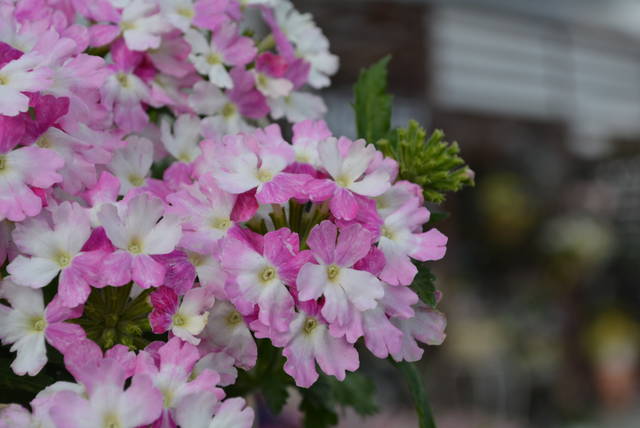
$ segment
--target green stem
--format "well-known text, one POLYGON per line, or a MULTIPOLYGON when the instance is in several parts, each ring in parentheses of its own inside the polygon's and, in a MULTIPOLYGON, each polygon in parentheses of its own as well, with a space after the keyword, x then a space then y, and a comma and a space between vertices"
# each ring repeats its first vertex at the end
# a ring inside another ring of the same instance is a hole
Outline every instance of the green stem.
POLYGON ((418 416, 420 428, 436 428, 436 426, 425 389, 419 372, 414 364, 403 361, 398 363, 390 359, 389 361, 397 368, 399 369, 405 379, 411 393, 418 416))

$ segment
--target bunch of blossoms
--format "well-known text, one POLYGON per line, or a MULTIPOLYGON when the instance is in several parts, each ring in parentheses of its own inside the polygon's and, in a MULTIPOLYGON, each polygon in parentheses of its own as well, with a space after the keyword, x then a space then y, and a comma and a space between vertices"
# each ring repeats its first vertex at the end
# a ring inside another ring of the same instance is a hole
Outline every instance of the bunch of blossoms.
POLYGON ((398 179, 398 164, 364 141, 333 137, 324 122, 316 119, 325 109, 320 98, 299 89, 326 86, 338 63, 309 15, 298 14, 287 1, 183 0, 116 0, 106 1, 0 0, 0 201, 0 335, 3 357, 11 357, 16 386, 25 375, 45 384, 27 408, 15 404, 0 410, 0 424, 13 427, 251 427, 254 413, 234 387, 257 363, 265 343, 285 358, 282 369, 299 388, 308 388, 318 380, 320 371, 339 380, 359 367, 358 341, 376 357, 416 362, 423 355, 418 343, 439 344, 444 338, 445 319, 441 313, 420 301, 410 286, 418 270, 412 261, 438 260, 444 256, 447 238, 435 229, 423 230, 430 217, 418 185, 398 179), (284 140, 279 127, 268 122, 285 117, 294 123, 291 141, 284 140))

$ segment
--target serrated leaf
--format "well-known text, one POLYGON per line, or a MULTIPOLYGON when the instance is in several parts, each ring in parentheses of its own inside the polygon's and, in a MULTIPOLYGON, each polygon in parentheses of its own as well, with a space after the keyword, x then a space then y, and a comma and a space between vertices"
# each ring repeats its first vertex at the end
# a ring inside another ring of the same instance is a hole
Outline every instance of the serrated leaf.
POLYGON ((459 155, 460 151, 456 142, 451 143, 444 141, 444 133, 436 129, 428 138, 425 130, 416 121, 409 121, 407 128, 398 128, 391 132, 389 138, 382 139, 375 144, 386 156, 394 158, 399 164, 399 179, 414 182, 422 187, 424 197, 427 202, 442 203, 445 199, 446 193, 459 191, 465 186, 474 186, 474 174, 459 155))
POLYGON ((271 380, 263 383, 261 389, 265 402, 271 411, 275 414, 279 414, 286 403, 288 399, 289 395, 287 388, 288 382, 284 381, 281 379, 274 378, 271 380))
POLYGON ((353 106, 355 111, 357 134, 358 138, 363 138, 370 143, 374 143, 380 139, 386 137, 390 130, 391 122, 392 96, 387 93, 387 66, 390 60, 391 56, 386 56, 375 64, 361 71, 357 82, 354 87, 354 102, 353 106))
POLYGON ((313 386, 307 389, 299 388, 302 395, 302 399, 299 408, 304 415, 303 420, 303 424, 304 428, 326 428, 338 424, 338 416, 335 410, 335 405, 332 399, 331 388, 327 382, 320 378, 313 386))
POLYGON ((415 262, 418 271, 410 287, 417 294, 421 301, 433 308, 435 308, 437 304, 435 282, 436 278, 430 270, 425 262, 415 262))
POLYGON ((412 397, 418 415, 419 425, 420 428, 436 428, 435 422, 432 415, 431 409, 429 405, 428 400, 422 381, 420 374, 415 365, 406 361, 398 362, 392 360, 388 360, 402 373, 412 397))
POLYGON ((336 402, 341 405, 347 407, 351 407, 359 414, 363 416, 372 415, 378 411, 378 407, 375 401, 375 385, 368 377, 356 372, 350 372, 342 382, 332 377, 330 378, 333 396, 336 402))

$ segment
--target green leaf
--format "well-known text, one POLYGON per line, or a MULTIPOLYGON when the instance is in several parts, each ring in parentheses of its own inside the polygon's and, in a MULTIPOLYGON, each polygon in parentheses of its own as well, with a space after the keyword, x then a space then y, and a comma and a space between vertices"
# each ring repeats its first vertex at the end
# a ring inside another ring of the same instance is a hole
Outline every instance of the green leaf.
POLYGON ((414 364, 404 361, 399 363, 390 359, 391 363, 400 370, 406 382, 412 397, 418 416, 420 428, 437 428, 429 405, 427 396, 423 386, 422 380, 419 372, 414 364))
POLYGON ((276 376, 270 380, 262 383, 261 391, 267 405, 274 414, 279 414, 286 403, 288 399, 289 395, 287 388, 289 384, 288 379, 286 379, 286 375, 283 373, 281 374, 285 376, 276 376))
POLYGON ((427 202, 442 203, 445 199, 445 194, 449 192, 457 192, 465 186, 474 186, 474 174, 459 155, 460 151, 456 142, 450 143, 444 141, 444 133, 436 129, 427 140, 425 131, 416 121, 410 121, 406 128, 399 128, 392 132, 388 138, 377 141, 376 145, 384 154, 397 160, 399 164, 399 179, 414 182, 422 187, 424 197, 427 202))
POLYGON ((436 278, 430 270, 425 262, 416 261, 415 264, 418 270, 413 282, 410 287, 419 297, 421 301, 433 308, 437 306, 435 282, 436 278))
POLYGON ((321 377, 313 386, 307 389, 299 388, 302 395, 302 399, 299 408, 304 414, 303 423, 303 428, 325 428, 338 424, 338 416, 335 410, 335 406, 331 394, 331 386, 321 377))
POLYGON ((358 138, 363 138, 370 143, 374 143, 380 139, 386 137, 390 130, 391 122, 392 96, 387 93, 387 66, 390 60, 390 56, 386 56, 372 66, 361 71, 357 82, 354 87, 354 102, 353 106, 355 111, 357 132, 358 138))
POLYGON ((351 407, 359 414, 363 416, 372 415, 378 411, 378 407, 375 401, 375 384, 368 377, 356 372, 350 372, 342 382, 332 377, 328 378, 331 384, 333 396, 336 402, 341 405, 351 407))

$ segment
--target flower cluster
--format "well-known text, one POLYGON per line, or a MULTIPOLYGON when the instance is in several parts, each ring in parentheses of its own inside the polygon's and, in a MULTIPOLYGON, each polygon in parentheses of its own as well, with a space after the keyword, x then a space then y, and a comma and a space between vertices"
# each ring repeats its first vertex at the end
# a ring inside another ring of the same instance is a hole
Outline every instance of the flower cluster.
POLYGON ((420 301, 410 286, 417 272, 413 261, 439 260, 445 255, 447 238, 435 229, 423 230, 430 217, 419 185, 397 179, 399 165, 363 140, 335 138, 320 117, 326 109, 320 98, 300 89, 326 87, 338 64, 325 38, 308 15, 298 13, 287 0, 100 0, 94 1, 0 0, 0 203, 0 262, 7 274, 0 284, 0 340, 16 354, 11 369, 18 375, 37 375, 48 363, 48 344, 64 356, 64 366, 77 382, 57 382, 42 390, 31 403, 32 412, 13 404, 0 412, 10 426, 92 427, 182 426, 187 427, 251 427, 254 413, 241 398, 226 398, 222 388, 236 383, 238 369, 249 370, 257 363, 257 339, 268 339, 286 358, 284 369, 299 387, 310 387, 319 377, 316 367, 340 380, 359 367, 357 340, 378 358, 415 361, 423 355, 418 343, 439 344, 444 338, 445 316, 420 301), (284 140, 279 125, 268 125, 269 118, 295 121, 291 141, 284 140))

